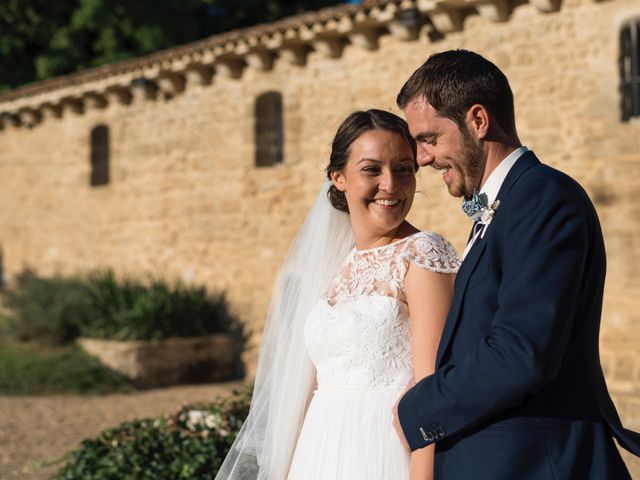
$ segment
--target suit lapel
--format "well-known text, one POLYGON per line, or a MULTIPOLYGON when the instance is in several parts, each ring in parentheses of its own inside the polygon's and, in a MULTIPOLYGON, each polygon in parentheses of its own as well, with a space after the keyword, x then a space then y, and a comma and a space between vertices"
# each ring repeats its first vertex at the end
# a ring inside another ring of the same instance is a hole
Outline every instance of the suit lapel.
POLYGON ((458 272, 455 283, 454 296, 452 302, 442 335, 437 355, 436 366, 439 367, 443 356, 449 344, 459 319, 460 310, 469 279, 483 253, 486 246, 486 239, 479 239, 473 246, 467 255, 458 272))
MULTIPOLYGON (((447 350, 452 339, 457 325, 460 319, 460 312, 469 280, 471 275, 483 254, 487 245, 487 241, 491 236, 489 227, 487 234, 484 238, 479 238, 469 251, 459 270, 456 278, 454 295, 438 349, 436 364, 436 368, 440 367, 444 354, 447 350)), ((509 192, 523 173, 531 167, 540 163, 532 151, 528 151, 521 156, 515 163, 507 175, 500 189, 496 199, 502 201, 506 198, 509 192)))

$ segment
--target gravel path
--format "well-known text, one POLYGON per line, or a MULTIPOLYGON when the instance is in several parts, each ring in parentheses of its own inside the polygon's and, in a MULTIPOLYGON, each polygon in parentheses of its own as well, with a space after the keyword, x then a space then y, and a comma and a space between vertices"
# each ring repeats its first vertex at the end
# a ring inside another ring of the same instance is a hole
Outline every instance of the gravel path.
MULTIPOLYGON (((59 463, 51 464, 72 448, 76 447, 82 439, 94 437, 101 431, 122 422, 136 418, 154 416, 171 412, 187 403, 210 400, 218 396, 228 395, 232 390, 242 386, 237 382, 199 386, 182 386, 135 393, 101 396, 0 397, 0 480, 28 479, 33 480, 46 480, 60 467, 59 463)), ((623 453, 635 480, 640 480, 640 459, 623 453)))

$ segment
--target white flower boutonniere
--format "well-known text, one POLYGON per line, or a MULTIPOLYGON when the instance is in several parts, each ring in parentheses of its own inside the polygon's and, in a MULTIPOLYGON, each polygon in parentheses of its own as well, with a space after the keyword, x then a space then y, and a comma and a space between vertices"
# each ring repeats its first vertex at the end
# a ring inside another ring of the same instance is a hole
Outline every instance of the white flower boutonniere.
POLYGON ((480 238, 483 238, 487 228, 492 221, 500 204, 500 200, 496 200, 487 207, 482 208, 480 218, 478 222, 482 227, 480 238))

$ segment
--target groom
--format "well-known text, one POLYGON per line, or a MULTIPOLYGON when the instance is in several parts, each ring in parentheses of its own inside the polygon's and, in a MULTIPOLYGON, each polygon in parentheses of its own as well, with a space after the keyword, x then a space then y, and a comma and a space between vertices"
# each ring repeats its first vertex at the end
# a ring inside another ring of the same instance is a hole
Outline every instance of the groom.
POLYGON ((455 293, 439 347, 435 373, 423 379, 405 393, 397 405, 395 424, 402 441, 414 451, 436 442, 436 479, 457 480, 481 479, 494 480, 614 480, 631 478, 612 440, 639 456, 640 434, 624 429, 607 390, 599 360, 598 339, 606 264, 603 240, 596 212, 585 191, 568 176, 541 163, 533 153, 520 145, 515 126, 513 96, 506 77, 496 66, 476 53, 457 49, 433 55, 407 81, 396 99, 418 144, 418 163, 440 171, 451 195, 466 198, 462 208, 475 221, 455 286, 455 293))

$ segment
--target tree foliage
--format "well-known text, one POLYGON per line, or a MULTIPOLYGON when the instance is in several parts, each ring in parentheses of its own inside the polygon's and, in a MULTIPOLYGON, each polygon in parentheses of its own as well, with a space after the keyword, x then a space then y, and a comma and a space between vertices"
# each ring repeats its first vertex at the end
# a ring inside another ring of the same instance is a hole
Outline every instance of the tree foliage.
POLYGON ((286 16, 344 2, 338 0, 67 0, 3 0, 0 4, 0 91, 27 83, 110 63, 197 40, 219 33, 260 23, 270 22, 286 16))

